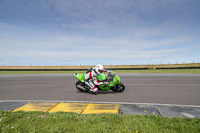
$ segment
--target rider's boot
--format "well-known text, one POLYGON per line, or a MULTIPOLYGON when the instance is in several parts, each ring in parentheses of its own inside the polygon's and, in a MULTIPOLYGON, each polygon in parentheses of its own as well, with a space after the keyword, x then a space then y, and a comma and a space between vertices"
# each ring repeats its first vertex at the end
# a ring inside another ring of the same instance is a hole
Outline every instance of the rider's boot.
POLYGON ((90 93, 91 91, 93 94, 97 94, 96 93, 98 90, 99 89, 95 86, 94 88, 90 89, 90 93))

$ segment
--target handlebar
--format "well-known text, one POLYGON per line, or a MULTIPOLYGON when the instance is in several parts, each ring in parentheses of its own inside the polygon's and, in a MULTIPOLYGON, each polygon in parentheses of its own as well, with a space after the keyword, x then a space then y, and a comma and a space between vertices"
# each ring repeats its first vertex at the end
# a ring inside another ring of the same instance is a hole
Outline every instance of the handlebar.
POLYGON ((114 74, 110 73, 108 73, 106 77, 108 77, 106 79, 108 80, 106 81, 113 82, 113 80, 115 76, 114 74))

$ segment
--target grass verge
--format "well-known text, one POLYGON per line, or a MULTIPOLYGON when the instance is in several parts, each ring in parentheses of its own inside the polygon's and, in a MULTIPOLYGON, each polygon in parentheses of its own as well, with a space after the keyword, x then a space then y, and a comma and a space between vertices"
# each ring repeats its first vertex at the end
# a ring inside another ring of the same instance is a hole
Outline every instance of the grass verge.
POLYGON ((154 69, 150 69, 148 70, 117 70, 114 72, 121 73, 200 73, 200 69, 160 69, 152 70, 154 69))
POLYGON ((0 75, 4 75, 19 74, 68 74, 81 73, 85 73, 85 71, 0 71, 0 75))
MULTIPOLYGON (((152 70, 154 69, 150 69, 148 70, 115 70, 115 72, 120 73, 200 73, 200 69, 160 69, 152 70)), ((85 73, 85 71, 0 71, 0 75, 18 74, 66 74, 81 73, 85 73)))
POLYGON ((159 132, 168 133, 195 133, 200 132, 200 119, 196 118, 188 119, 190 118, 170 118, 159 116, 126 115, 110 114, 100 114, 102 115, 90 114, 87 115, 70 113, 59 112, 55 113, 35 112, 12 112, 0 111, 0 132, 4 133, 11 132, 21 133, 24 132, 33 132, 40 133, 47 132, 52 133, 69 132, 73 132, 77 133, 82 132, 82 133, 87 132, 96 132, 94 133, 103 132, 117 132, 148 133, 155 133, 159 132))

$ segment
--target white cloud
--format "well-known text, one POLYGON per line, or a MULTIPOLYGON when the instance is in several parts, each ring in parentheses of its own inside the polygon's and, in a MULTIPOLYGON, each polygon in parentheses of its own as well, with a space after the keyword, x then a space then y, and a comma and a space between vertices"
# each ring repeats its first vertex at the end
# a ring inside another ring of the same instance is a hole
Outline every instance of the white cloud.
POLYGON ((190 61, 188 60, 186 60, 186 63, 190 63, 190 61))
POLYGON ((122 60, 125 59, 134 59, 151 58, 170 57, 177 56, 176 53, 187 49, 183 48, 168 48, 162 49, 162 46, 169 46, 175 43, 185 42, 185 39, 181 38, 176 38, 168 39, 160 41, 153 40, 153 41, 122 39, 118 38, 119 39, 110 39, 88 38, 81 36, 59 35, 61 36, 50 36, 39 41, 20 40, 14 39, 10 39, 0 38, 2 42, 0 53, 0 60, 7 59, 21 59, 26 60, 30 59, 57 60, 76 60, 92 58, 103 59, 109 58, 122 60), (154 48, 150 50, 146 50, 149 48, 154 48))
MULTIPOLYGON (((73 1, 67 0, 54 1, 49 0, 47 1, 29 2, 25 2, 26 6, 19 2, 17 7, 11 4, 7 4, 6 9, 0 4, 0 17, 5 18, 11 18, 6 21, 0 22, 0 61, 5 62, 8 60, 41 60, 66 60, 78 62, 82 59, 100 59, 103 61, 106 59, 114 59, 122 61, 124 60, 157 59, 180 57, 186 57, 185 53, 192 54, 197 44, 199 36, 198 24, 199 18, 193 19, 191 16, 197 12, 190 7, 184 9, 184 3, 188 4, 188 2, 174 1, 159 1, 155 0, 147 1, 128 0, 118 1, 95 1, 93 0, 85 2, 84 0, 73 1), (197 28, 191 28, 193 24, 197 26, 197 28), (11 10, 10 5, 16 9, 11 10), (11 16, 16 13, 17 16, 11 16), (192 22, 188 25, 187 22, 192 22), (196 19, 195 23, 192 21, 196 19), (187 17, 192 19, 188 20, 187 17)), ((197 51, 195 55, 199 55, 197 51)))

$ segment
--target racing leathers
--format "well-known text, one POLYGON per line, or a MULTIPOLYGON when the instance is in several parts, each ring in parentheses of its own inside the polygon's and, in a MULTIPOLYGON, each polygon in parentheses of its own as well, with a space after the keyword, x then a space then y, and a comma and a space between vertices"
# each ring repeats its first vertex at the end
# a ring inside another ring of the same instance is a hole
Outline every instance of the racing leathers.
MULTIPOLYGON (((94 67, 90 69, 86 72, 84 79, 87 86, 88 85, 90 87, 90 91, 97 92, 98 90, 97 86, 100 85, 104 84, 108 84, 108 82, 103 82, 97 81, 97 78, 96 78, 99 74, 95 71, 94 67)), ((104 73, 106 70, 103 70, 104 73)))

